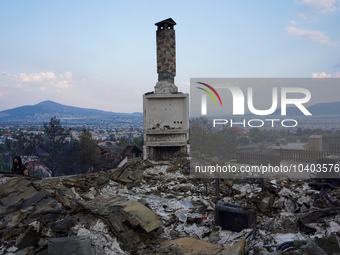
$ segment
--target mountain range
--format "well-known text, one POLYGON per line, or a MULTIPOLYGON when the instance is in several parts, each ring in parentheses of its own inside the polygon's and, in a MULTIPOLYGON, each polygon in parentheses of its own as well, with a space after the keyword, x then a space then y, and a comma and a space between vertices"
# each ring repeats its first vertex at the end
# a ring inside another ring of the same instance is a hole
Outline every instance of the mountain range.
MULTIPOLYGON (((326 115, 340 115, 340 102, 331 102, 329 103, 319 103, 306 108, 313 116, 326 115)), ((286 111, 286 115, 289 116, 300 116, 305 115, 301 112, 302 111, 295 106, 293 107, 287 107, 286 111)), ((281 109, 279 108, 271 115, 281 115, 281 109)))
POLYGON ((142 113, 118 113, 99 110, 68 106, 48 100, 39 103, 35 105, 28 105, 6 110, 0 112, 0 124, 30 124, 34 125, 49 121, 54 116, 61 120, 61 123, 66 122, 71 125, 82 125, 86 124, 91 125, 99 124, 103 125, 110 124, 117 124, 121 125, 134 123, 142 127, 143 117, 142 113))
MULTIPOLYGON (((61 120, 61 123, 66 123, 70 125, 118 125, 120 126, 125 125, 143 127, 143 114, 139 112, 131 113, 118 113, 93 109, 81 108, 80 107, 68 106, 48 100, 39 103, 35 105, 28 105, 6 110, 0 112, 0 125, 22 124, 25 125, 40 125, 45 122, 48 122, 51 118, 55 116, 61 120)), ((319 103, 306 108, 310 113, 314 116, 331 115, 333 116, 340 115, 340 102, 333 102, 329 103, 319 103)), ((296 107, 287 107, 287 116, 301 116, 304 114, 296 107)), ((281 115, 281 109, 277 109, 272 115, 281 115)))

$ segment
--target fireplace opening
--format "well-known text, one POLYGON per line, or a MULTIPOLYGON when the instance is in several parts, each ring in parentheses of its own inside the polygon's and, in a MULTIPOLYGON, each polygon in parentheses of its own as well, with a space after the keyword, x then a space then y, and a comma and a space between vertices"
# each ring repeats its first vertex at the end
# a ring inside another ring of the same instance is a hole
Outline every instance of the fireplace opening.
POLYGON ((162 147, 158 146, 160 147, 153 147, 153 160, 169 160, 173 158, 175 154, 181 150, 181 147, 179 146, 168 146, 162 147))

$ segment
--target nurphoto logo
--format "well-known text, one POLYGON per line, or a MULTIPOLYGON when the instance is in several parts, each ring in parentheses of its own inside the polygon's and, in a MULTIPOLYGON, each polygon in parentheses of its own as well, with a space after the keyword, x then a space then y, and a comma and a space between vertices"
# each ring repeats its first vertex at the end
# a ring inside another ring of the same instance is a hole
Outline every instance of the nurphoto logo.
MULTIPOLYGON (((300 110, 303 115, 308 116, 312 116, 311 112, 307 110, 305 104, 311 100, 311 93, 308 89, 300 87, 286 87, 281 84, 281 87, 275 86, 271 87, 266 85, 266 90, 271 92, 270 97, 264 98, 260 91, 259 96, 255 97, 256 86, 248 86, 244 88, 245 94, 238 84, 229 82, 216 84, 210 84, 199 81, 195 83, 202 85, 196 88, 202 91, 200 100, 201 104, 201 115, 206 116, 208 112, 208 94, 215 105, 220 107, 219 111, 220 115, 226 114, 232 109, 232 115, 237 116, 247 115, 247 113, 259 116, 267 116, 276 113, 278 108, 281 116, 287 116, 287 107, 295 107, 300 110), (254 104, 255 100, 257 102, 266 101, 270 101, 270 107, 265 109, 258 109, 254 104), (232 105, 224 104, 223 106, 221 97, 226 96, 231 96, 231 100, 223 100, 226 101, 232 101, 232 105)), ((232 119, 213 118, 213 126, 229 124, 231 127, 237 125, 252 127, 262 127, 267 121, 273 128, 276 122, 280 122, 282 127, 296 127, 298 124, 297 120, 293 119, 251 119, 246 121, 245 119, 238 122, 232 119)), ((262 86, 259 90, 263 90, 262 86)))
MULTIPOLYGON (((303 104, 308 102, 311 98, 311 94, 309 90, 304 88, 292 87, 284 87, 280 89, 281 101, 281 115, 286 115, 286 111, 287 105, 295 105, 305 115, 312 115, 306 108, 303 104), (301 98, 288 98, 288 93, 298 93, 305 96, 301 98)), ((254 114, 263 116, 272 114, 277 109, 278 105, 278 88, 273 86, 272 90, 272 104, 270 109, 263 110, 259 110, 254 107, 253 98, 253 88, 248 86, 247 91, 247 105, 250 112, 254 114)), ((226 85, 218 89, 227 89, 231 93, 233 101, 233 115, 245 115, 244 106, 245 97, 243 91, 239 88, 235 86, 231 85, 226 85)), ((202 116, 207 114, 207 105, 206 94, 203 94, 201 98, 202 111, 201 112, 202 116)), ((214 88, 213 86, 200 82, 196 82, 207 87, 217 96, 222 107, 222 102, 220 96, 214 88)), ((213 95, 207 90, 200 87, 196 87, 207 93, 213 100, 216 106, 216 101, 213 95)))
POLYGON ((315 154, 316 149, 323 146, 321 137, 309 137, 310 141, 303 135, 311 130, 339 130, 340 122, 337 118, 339 114, 339 105, 340 79, 292 78, 191 78, 190 85, 190 174, 198 178, 258 178, 269 177, 302 179, 309 178, 315 174, 325 174, 329 178, 339 178, 339 164, 327 163, 316 163, 321 154, 315 154), (316 158, 311 161, 311 156, 316 158))

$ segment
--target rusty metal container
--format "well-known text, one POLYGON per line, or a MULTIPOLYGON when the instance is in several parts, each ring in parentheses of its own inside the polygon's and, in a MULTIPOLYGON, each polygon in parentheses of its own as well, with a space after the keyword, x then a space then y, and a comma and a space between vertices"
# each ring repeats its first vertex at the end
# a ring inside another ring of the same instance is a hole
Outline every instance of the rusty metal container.
POLYGON ((238 232, 244 229, 252 228, 256 228, 256 210, 253 208, 246 207, 221 201, 215 205, 215 225, 221 226, 222 230, 228 230, 238 232))

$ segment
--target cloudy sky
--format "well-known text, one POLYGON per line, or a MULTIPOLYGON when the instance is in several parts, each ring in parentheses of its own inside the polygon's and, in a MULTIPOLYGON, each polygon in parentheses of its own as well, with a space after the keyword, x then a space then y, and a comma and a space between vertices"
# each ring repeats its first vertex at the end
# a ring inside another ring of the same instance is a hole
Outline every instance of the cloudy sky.
POLYGON ((189 92, 189 83, 191 77, 260 78, 299 78, 340 77, 340 0, 285 0, 277 1, 267 0, 255 1, 251 0, 177 1, 146 0, 108 1, 63 0, 55 1, 33 0, 0 1, 0 25, 1 29, 0 52, 0 111, 24 105, 33 105, 46 100, 50 100, 67 105, 118 112, 142 112, 142 94, 153 90, 157 81, 156 64, 156 28, 155 23, 170 17, 176 21, 177 73, 175 82, 181 92, 189 92))

